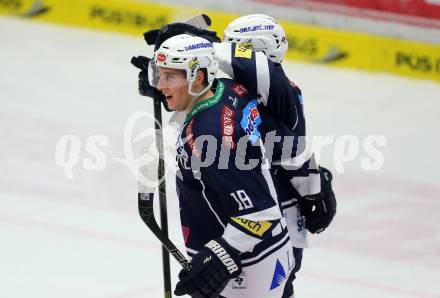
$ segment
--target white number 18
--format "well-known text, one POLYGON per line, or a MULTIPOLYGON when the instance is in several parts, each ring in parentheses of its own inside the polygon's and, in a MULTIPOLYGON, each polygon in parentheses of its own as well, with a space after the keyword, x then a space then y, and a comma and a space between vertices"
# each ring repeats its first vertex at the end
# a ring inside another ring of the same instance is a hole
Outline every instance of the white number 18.
POLYGON ((239 211, 243 210, 244 209, 252 208, 253 206, 251 199, 249 197, 244 190, 237 190, 237 191, 230 194, 238 204, 239 206, 239 211))

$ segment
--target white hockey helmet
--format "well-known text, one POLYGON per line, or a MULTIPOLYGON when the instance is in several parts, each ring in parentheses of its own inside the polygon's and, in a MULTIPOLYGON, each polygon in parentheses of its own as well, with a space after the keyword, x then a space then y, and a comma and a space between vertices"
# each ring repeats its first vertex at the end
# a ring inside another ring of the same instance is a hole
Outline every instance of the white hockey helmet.
POLYGON ((162 67, 185 70, 186 72, 186 78, 189 84, 188 90, 190 95, 199 96, 205 92, 211 87, 219 67, 218 59, 212 43, 203 38, 185 34, 179 34, 168 39, 154 52, 154 58, 150 62, 150 73, 149 77, 151 86, 157 86, 158 80, 157 72, 157 67, 162 67), (208 85, 202 91, 197 93, 191 90, 196 77, 197 72, 202 69, 206 69, 206 78, 208 85))
POLYGON ((269 59, 275 62, 281 63, 288 49, 288 44, 284 29, 282 27, 274 18, 263 14, 251 14, 236 19, 228 25, 224 32, 224 41, 235 43, 250 44, 255 51, 263 51, 269 59))

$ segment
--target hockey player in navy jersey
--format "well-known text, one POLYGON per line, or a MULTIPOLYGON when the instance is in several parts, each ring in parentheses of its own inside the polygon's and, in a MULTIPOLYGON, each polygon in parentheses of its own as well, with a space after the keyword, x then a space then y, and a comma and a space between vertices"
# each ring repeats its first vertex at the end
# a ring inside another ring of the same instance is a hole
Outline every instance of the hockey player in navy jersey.
MULTIPOLYGON (((220 63, 224 71, 244 84, 255 94, 259 95, 259 103, 265 105, 270 114, 275 115, 291 128, 298 135, 305 136, 305 124, 302 106, 301 91, 291 82, 285 76, 280 65, 275 63, 281 62, 287 49, 284 32, 277 22, 269 17, 262 15, 252 15, 234 21, 225 32, 225 39, 231 42, 250 42, 256 50, 262 50, 274 63, 268 62, 265 56, 260 53, 255 53, 242 44, 238 47, 234 45, 224 44, 215 45, 222 50, 220 56, 220 63)), ((335 206, 328 205, 334 201, 334 197, 331 187, 331 176, 325 181, 326 176, 318 173, 317 169, 307 157, 305 163, 287 175, 285 175, 282 166, 275 178, 275 186, 282 201, 283 211, 290 221, 289 231, 295 242, 295 256, 297 263, 295 270, 299 269, 302 251, 301 247, 306 244, 306 237, 303 220, 296 207, 299 198, 305 214, 309 230, 313 232, 319 232, 326 228, 332 219, 335 206), (322 179, 323 191, 318 190, 322 179)), ((288 290, 283 297, 289 297, 288 290)), ((330 174, 324 169, 322 173, 330 174)), ((140 92, 142 86, 140 81, 140 92)))
MULTIPOLYGON (((302 136, 306 137, 306 129, 301 90, 284 74, 281 64, 288 49, 288 42, 283 28, 276 20, 269 16, 261 14, 254 14, 241 17, 230 23, 224 31, 224 40, 230 44, 216 44, 221 69, 230 76, 258 94, 263 105, 267 107, 271 114, 279 119, 296 133, 302 136)), ((294 290, 290 285, 301 266, 303 249, 308 245, 306 228, 313 233, 320 233, 331 223, 336 211, 336 201, 331 185, 332 175, 328 169, 318 167, 311 151, 305 151, 311 155, 305 157, 307 161, 296 170, 296 175, 290 179, 285 179, 290 175, 285 175, 283 167, 279 168, 275 179, 278 183, 280 196, 284 201, 280 202, 283 208, 283 213, 287 220, 289 232, 292 241, 296 263, 284 295, 288 296, 294 290)), ((274 160, 273 164, 279 162, 274 160)))
MULTIPOLYGON (((155 51, 154 58, 150 64, 151 70, 150 84, 162 92, 169 108, 187 112, 177 143, 179 173, 176 183, 187 252, 191 258, 192 270, 188 272, 182 270, 175 291, 176 295, 188 294, 193 297, 242 297, 246 298, 267 297, 281 298, 286 281, 294 266, 294 258, 285 221, 281 213, 273 178, 273 171, 267 166, 269 157, 263 144, 269 132, 274 131, 281 136, 280 142, 273 145, 274 156, 280 156, 284 137, 288 135, 296 138, 292 130, 267 114, 264 107, 258 107, 257 95, 231 79, 214 79, 219 65, 213 44, 201 38, 183 34, 169 38, 155 51)), ((299 153, 295 142, 290 142, 292 155, 299 153)))
MULTIPOLYGON (((301 90, 290 80, 286 77, 280 64, 283 60, 288 48, 288 42, 283 28, 277 21, 269 16, 260 14, 254 14, 241 17, 230 23, 224 31, 224 40, 229 43, 216 44, 221 69, 230 76, 255 92, 259 95, 261 103, 269 109, 271 114, 274 115, 299 135, 306 137, 306 127, 301 90)), ((292 241, 296 264, 285 290, 285 296, 293 295, 293 287, 292 283, 301 266, 303 249, 308 246, 306 226, 313 233, 321 232, 329 225, 336 211, 336 202, 331 186, 331 172, 324 168, 319 169, 314 159, 314 155, 310 153, 306 158, 306 162, 296 170, 296 175, 290 179, 286 179, 283 167, 279 168, 275 179, 278 183, 280 196, 284 201, 280 202, 283 208, 283 213, 287 220, 289 233, 292 241)))

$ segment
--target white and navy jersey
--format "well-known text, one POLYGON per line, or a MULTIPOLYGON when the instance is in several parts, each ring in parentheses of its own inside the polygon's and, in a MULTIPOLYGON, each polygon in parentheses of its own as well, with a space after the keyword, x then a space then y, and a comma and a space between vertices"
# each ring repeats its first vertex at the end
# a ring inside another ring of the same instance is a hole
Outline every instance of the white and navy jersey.
MULTIPOLYGON (((306 137, 306 125, 303 108, 303 100, 300 88, 295 85, 285 74, 281 65, 270 61, 262 52, 256 52, 236 44, 223 42, 214 44, 219 59, 220 69, 233 79, 242 84, 251 92, 258 95, 260 104, 264 105, 270 115, 276 118, 293 131, 293 134, 306 137)), ((284 168, 293 162, 290 160, 279 160, 273 159, 272 165, 276 166, 280 166, 277 175, 284 176, 281 180, 280 187, 286 182, 284 186, 289 194, 286 201, 282 202, 283 207, 287 208, 296 204, 296 199, 298 195, 302 196, 320 193, 320 184, 319 171, 309 147, 300 158, 296 157, 295 164, 298 165, 295 169, 286 172, 284 168)))
POLYGON ((299 134, 304 136, 306 132, 301 89, 288 79, 279 63, 274 63, 267 59, 263 52, 256 52, 236 44, 224 42, 225 43, 215 43, 214 46, 219 59, 220 69, 232 78, 246 87, 251 92, 259 96, 259 101, 268 108, 269 113, 278 119, 291 129, 296 130, 299 134))
MULTIPOLYGON (((195 105, 187 114, 177 142, 177 160, 179 168, 176 180, 184 239, 189 256, 198 252, 209 240, 222 237, 231 245, 242 252, 241 258, 244 266, 254 264, 289 241, 286 225, 280 211, 277 192, 273 179, 273 170, 268 165, 268 155, 263 143, 267 134, 274 130, 281 139, 287 134, 293 135, 293 131, 279 121, 269 116, 265 108, 259 105, 255 94, 247 90, 241 85, 230 79, 217 79, 215 83, 215 95, 195 105)), ((281 144, 273 147, 273 156, 281 156, 281 144)), ((292 155, 297 153, 296 143, 291 141, 292 155)))

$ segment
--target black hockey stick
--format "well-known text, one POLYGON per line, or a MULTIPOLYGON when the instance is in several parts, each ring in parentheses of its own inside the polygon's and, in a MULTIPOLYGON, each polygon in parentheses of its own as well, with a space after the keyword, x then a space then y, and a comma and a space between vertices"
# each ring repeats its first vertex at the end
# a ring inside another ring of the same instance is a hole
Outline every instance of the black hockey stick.
MULTIPOLYGON (((165 298, 171 298, 171 283, 169 257, 168 251, 188 272, 190 269, 190 265, 188 261, 184 256, 170 240, 168 237, 168 223, 167 216, 166 193, 164 162, 164 157, 162 129, 161 99, 154 97, 154 109, 156 140, 156 145, 159 156, 158 167, 157 171, 159 184, 159 200, 161 227, 159 227, 154 217, 153 203, 154 195, 154 188, 146 187, 140 180, 138 192, 138 207, 140 216, 144 222, 155 235, 162 242, 163 275, 164 279, 164 288, 165 298)), ((201 14, 190 19, 186 23, 205 29, 211 25, 211 20, 207 15, 201 14)), ((145 166, 140 168, 142 175, 146 174, 148 176, 147 172, 155 169, 147 169, 145 166)))
POLYGON ((169 253, 189 272, 191 266, 185 257, 171 241, 168 237, 167 206, 166 203, 166 189, 164 173, 163 144, 162 132, 161 101, 154 98, 154 106, 156 141, 156 147, 159 154, 158 165, 157 167, 140 166, 139 171, 140 177, 138 177, 138 208, 140 217, 147 226, 162 243, 162 257, 163 267, 164 289, 164 298, 172 298, 171 285, 169 253), (159 227, 154 216, 154 209, 153 204, 155 187, 150 185, 155 180, 154 176, 158 177, 160 215, 161 227, 159 227), (142 181, 142 177, 150 178, 149 181, 142 181))
POLYGON ((163 232, 154 219, 153 202, 154 193, 138 193, 138 203, 139 213, 141 217, 144 222, 161 242, 163 246, 174 258, 185 270, 190 271, 191 267, 188 261, 185 257, 180 251, 163 232))

